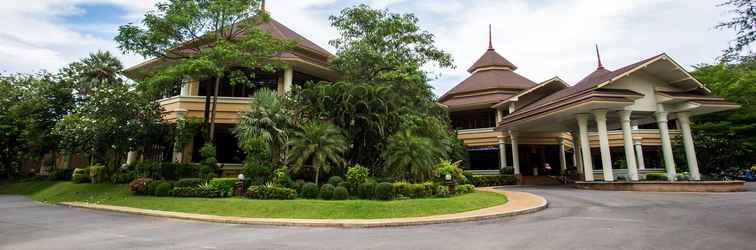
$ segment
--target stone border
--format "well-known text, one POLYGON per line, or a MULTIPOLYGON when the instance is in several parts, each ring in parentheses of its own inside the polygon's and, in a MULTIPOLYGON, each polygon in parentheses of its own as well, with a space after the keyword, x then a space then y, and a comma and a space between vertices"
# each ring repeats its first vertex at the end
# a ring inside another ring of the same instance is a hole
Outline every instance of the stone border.
POLYGON ((144 215, 169 218, 183 219, 221 223, 286 226, 323 227, 356 228, 389 227, 435 224, 473 221, 512 216, 536 212, 548 208, 548 201, 543 197, 529 193, 497 190, 493 188, 478 188, 479 191, 502 193, 507 196, 508 202, 495 206, 466 212, 419 217, 377 219, 296 219, 274 218, 250 218, 184 213, 144 209, 79 202, 65 202, 59 203, 69 207, 83 208, 144 215))
POLYGON ((627 181, 607 182, 601 181, 587 182, 579 181, 575 183, 575 188, 579 189, 613 191, 625 191, 648 192, 740 192, 745 191, 744 181, 677 181, 673 182, 667 181, 637 181, 631 182, 627 181))

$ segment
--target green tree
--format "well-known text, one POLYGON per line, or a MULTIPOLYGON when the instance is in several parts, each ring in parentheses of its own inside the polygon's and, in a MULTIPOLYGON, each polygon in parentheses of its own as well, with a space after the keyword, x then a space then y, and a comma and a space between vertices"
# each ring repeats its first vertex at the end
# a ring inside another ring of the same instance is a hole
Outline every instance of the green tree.
POLYGON ((120 60, 107 51, 98 51, 94 53, 90 53, 88 57, 81 59, 80 61, 69 64, 68 66, 61 70, 62 75, 69 81, 71 81, 79 94, 83 97, 89 96, 98 88, 124 84, 121 74, 123 66, 120 60))
POLYGON ((329 172, 332 166, 340 166, 344 164, 343 154, 348 148, 347 142, 340 129, 332 124, 318 121, 313 121, 302 126, 300 130, 295 131, 289 144, 293 153, 291 154, 295 169, 301 168, 307 160, 311 160, 313 168, 315 172, 315 183, 318 184, 320 171, 329 172))
POLYGON ((724 61, 732 61, 740 59, 745 52, 748 55, 752 55, 750 50, 752 42, 756 41, 756 1, 752 0, 728 0, 718 6, 730 7, 734 17, 727 21, 719 23, 715 28, 722 29, 734 29, 737 33, 736 37, 728 48, 723 51, 724 53, 721 58, 724 61))
POLYGON ((730 172, 736 169, 744 169, 756 164, 756 100, 752 97, 756 96, 756 57, 745 57, 739 62, 730 64, 724 63, 713 65, 702 64, 695 67, 693 74, 708 88, 716 95, 737 103, 741 105, 739 109, 730 111, 713 113, 694 117, 693 130, 697 156, 703 174, 717 174, 721 172, 730 172))
POLYGON ((292 126, 291 121, 291 114, 285 105, 285 98, 276 94, 275 91, 268 89, 260 89, 252 97, 249 104, 249 110, 240 113, 240 120, 234 130, 239 142, 241 148, 246 149, 258 148, 256 145, 262 142, 270 145, 273 163, 275 165, 281 162, 288 136, 288 132, 292 126))
POLYGON ((259 25, 269 21, 267 13, 259 8, 260 0, 220 0, 216 1, 198 0, 169 0, 155 4, 155 9, 146 13, 141 26, 132 24, 121 26, 115 39, 121 51, 139 54, 145 57, 152 57, 161 62, 157 69, 147 72, 144 87, 161 93, 174 87, 188 77, 197 80, 213 79, 214 84, 206 86, 205 112, 203 125, 207 129, 207 137, 211 142, 214 136, 216 105, 221 82, 224 77, 229 78, 229 84, 252 84, 250 78, 254 78, 254 70, 272 71, 283 66, 274 56, 292 47, 293 42, 276 39, 270 34, 259 29, 259 25), (210 91, 212 93, 212 108, 210 91))
POLYGON ((443 152, 440 148, 433 145, 434 143, 431 139, 414 135, 409 130, 404 130, 389 137, 386 147, 382 154, 386 170, 388 175, 406 180, 421 181, 427 180, 433 176, 434 165, 443 158, 443 152))

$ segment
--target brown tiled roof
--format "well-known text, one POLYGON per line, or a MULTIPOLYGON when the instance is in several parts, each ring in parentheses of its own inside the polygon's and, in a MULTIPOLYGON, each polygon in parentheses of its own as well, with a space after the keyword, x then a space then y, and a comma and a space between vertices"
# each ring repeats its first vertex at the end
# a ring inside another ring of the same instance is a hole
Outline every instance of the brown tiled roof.
POLYGON ((507 99, 514 94, 508 93, 496 92, 498 93, 493 93, 482 95, 459 96, 457 97, 451 98, 442 102, 441 103, 449 107, 455 107, 471 105, 488 104, 492 104, 500 102, 507 99))
POLYGON ((488 67, 506 67, 516 71, 517 67, 515 65, 496 52, 493 48, 489 48, 468 70, 468 72, 473 73, 476 69, 488 67))
POLYGON ((649 58, 624 67, 614 71, 610 71, 600 67, 573 86, 559 91, 540 100, 522 108, 509 115, 510 116, 529 112, 533 110, 543 108, 551 103, 563 101, 572 97, 573 96, 589 91, 593 90, 601 84, 636 68, 639 66, 665 55, 663 53, 649 58))

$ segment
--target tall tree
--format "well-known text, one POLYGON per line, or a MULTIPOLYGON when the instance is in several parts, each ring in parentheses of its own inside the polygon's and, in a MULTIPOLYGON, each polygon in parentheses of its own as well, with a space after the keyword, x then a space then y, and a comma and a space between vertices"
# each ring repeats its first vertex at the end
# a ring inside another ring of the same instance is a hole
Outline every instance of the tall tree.
POLYGON ((161 63, 158 68, 148 73, 145 82, 147 88, 163 92, 174 87, 188 77, 197 80, 213 79, 214 85, 206 85, 204 125, 208 127, 207 138, 213 139, 217 98, 222 79, 227 76, 230 84, 250 84, 248 69, 260 69, 266 71, 272 71, 283 66, 274 57, 279 53, 292 47, 293 42, 276 39, 270 34, 259 29, 259 25, 269 21, 267 13, 259 8, 260 0, 169 0, 155 4, 155 9, 146 13, 141 26, 132 24, 121 26, 115 39, 122 51, 139 54, 145 57, 156 58, 161 63), (210 108, 211 94, 213 104, 210 108))
POLYGON ((732 8, 731 12, 735 15, 733 18, 717 25, 716 28, 721 29, 732 29, 736 31, 737 35, 730 46, 724 50, 721 59, 726 62, 740 59, 744 54, 749 55, 753 53, 751 50, 751 45, 756 39, 756 0, 728 0, 723 3, 720 6, 732 8))
POLYGON ((328 172, 332 166, 343 166, 344 162, 342 154, 348 149, 347 142, 339 128, 329 123, 317 121, 313 121, 303 125, 300 130, 295 131, 292 139, 290 143, 292 152, 292 157, 294 164, 294 169, 298 169, 304 165, 308 159, 311 159, 313 168, 315 172, 315 183, 318 183, 320 171, 328 172))
POLYGON ((98 51, 89 54, 89 56, 71 64, 61 70, 62 75, 69 81, 73 83, 80 96, 85 97, 91 95, 92 91, 102 87, 106 87, 123 84, 123 80, 121 74, 123 66, 120 60, 107 51, 98 51))

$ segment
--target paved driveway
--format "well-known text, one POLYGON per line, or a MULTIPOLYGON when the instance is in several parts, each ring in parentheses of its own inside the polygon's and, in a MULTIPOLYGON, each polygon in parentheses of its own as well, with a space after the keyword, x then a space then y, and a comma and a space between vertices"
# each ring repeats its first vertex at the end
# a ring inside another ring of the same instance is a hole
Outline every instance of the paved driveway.
POLYGON ((17 196, 0 196, 0 248, 5 249, 270 249, 274 248, 297 249, 307 248, 326 249, 583 249, 756 249, 756 186, 749 184, 749 193, 645 193, 573 190, 568 187, 515 187, 511 189, 536 193, 546 197, 550 202, 550 208, 534 214, 477 222, 394 228, 362 229, 300 228, 219 224, 156 218, 39 204, 17 196))

